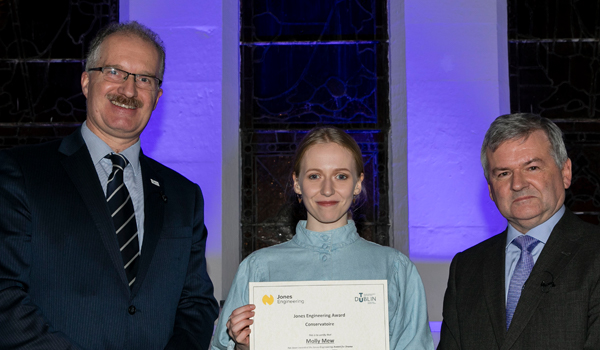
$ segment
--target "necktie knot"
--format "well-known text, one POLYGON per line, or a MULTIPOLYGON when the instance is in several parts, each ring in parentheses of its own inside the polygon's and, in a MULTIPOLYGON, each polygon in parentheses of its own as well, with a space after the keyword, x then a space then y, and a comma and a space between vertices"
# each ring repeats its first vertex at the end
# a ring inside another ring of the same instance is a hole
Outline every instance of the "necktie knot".
POLYGON ((122 169, 124 169, 127 165, 129 163, 125 156, 121 154, 113 153, 108 154, 104 157, 107 158, 111 160, 113 164, 113 166, 117 166, 121 168, 122 169))
POLYGON ((540 241, 533 237, 526 235, 521 235, 513 240, 512 243, 513 244, 519 248, 522 252, 526 251, 530 253, 532 252, 532 251, 537 245, 540 241))

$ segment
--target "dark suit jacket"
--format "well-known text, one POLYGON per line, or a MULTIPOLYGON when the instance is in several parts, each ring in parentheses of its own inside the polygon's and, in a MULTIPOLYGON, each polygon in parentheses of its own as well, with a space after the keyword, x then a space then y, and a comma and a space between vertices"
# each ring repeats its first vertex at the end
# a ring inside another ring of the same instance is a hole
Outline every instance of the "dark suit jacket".
POLYGON ((204 224, 202 196, 199 187, 178 174, 142 154, 140 158, 143 180, 145 215, 143 244, 137 278, 131 290, 128 286, 112 222, 101 185, 81 134, 78 130, 65 139, 42 145, 11 149, 0 153, 0 349, 162 349, 167 346, 179 349, 204 349, 208 347, 218 309, 213 294, 213 287, 206 270, 205 251, 207 232, 204 224))
POLYGON ((485 350, 584 349, 600 349, 600 228, 582 221, 567 209, 565 213, 553 230, 525 285, 508 331, 505 325, 505 259, 506 231, 456 255, 451 263, 449 279, 444 301, 443 320, 439 349, 485 350))

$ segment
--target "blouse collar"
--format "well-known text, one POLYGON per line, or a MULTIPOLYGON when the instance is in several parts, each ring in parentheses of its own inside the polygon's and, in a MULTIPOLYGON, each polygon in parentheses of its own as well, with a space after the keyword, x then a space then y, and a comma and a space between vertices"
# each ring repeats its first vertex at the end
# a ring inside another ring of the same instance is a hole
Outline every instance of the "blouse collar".
POLYGON ((306 229, 307 220, 300 220, 296 227, 296 233, 293 239, 294 242, 304 247, 323 248, 324 246, 328 246, 332 249, 340 248, 354 242, 359 238, 354 221, 353 220, 349 220, 347 225, 331 230, 320 232, 313 231, 306 229))

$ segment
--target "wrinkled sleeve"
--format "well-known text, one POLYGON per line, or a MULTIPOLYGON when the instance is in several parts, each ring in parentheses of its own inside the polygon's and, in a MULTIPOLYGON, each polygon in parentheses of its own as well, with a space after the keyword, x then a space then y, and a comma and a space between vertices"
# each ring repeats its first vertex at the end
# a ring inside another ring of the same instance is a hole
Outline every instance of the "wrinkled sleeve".
POLYGON ((249 282, 255 280, 251 277, 256 273, 254 256, 252 254, 240 264, 228 295, 220 315, 214 335, 211 350, 233 350, 235 346, 234 341, 228 336, 226 324, 233 310, 234 310, 249 303, 249 288, 248 286, 249 282))
POLYGON ((214 328, 214 321, 218 314, 218 306, 213 294, 213 285, 208 274, 205 254, 206 250, 207 230, 204 224, 204 200, 200 189, 196 184, 195 203, 195 211, 192 249, 190 256, 186 280, 177 310, 173 335, 165 349, 191 348, 206 349, 210 342, 211 335, 214 328))
POLYGON ((409 349, 434 349, 433 339, 431 333, 428 320, 427 306, 425 293, 421 278, 415 266, 409 259, 402 255, 397 263, 397 280, 399 295, 396 296, 399 300, 398 304, 401 308, 397 317, 390 320, 390 349, 398 350, 409 349))
POLYGON ((52 326, 44 317, 38 307, 32 302, 28 293, 30 266, 31 262, 32 220, 24 178, 19 166, 15 160, 6 152, 0 152, 0 326, 0 349, 27 348, 62 349, 72 349, 76 348, 63 333, 53 330, 52 326))
POLYGON ((598 349, 600 348, 600 281, 598 281, 594 287, 591 294, 589 302, 588 311, 588 324, 587 335, 584 347, 585 350, 598 349))

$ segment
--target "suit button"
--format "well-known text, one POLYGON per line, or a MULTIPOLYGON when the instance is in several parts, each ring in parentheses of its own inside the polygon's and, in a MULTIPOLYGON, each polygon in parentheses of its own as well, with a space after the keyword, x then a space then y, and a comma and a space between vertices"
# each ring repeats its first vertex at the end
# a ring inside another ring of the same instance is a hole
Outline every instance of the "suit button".
POLYGON ((136 313, 136 309, 135 306, 131 305, 128 309, 128 313, 131 315, 134 315, 136 313))

